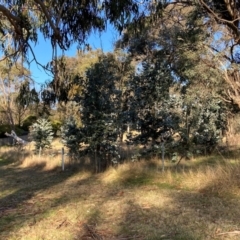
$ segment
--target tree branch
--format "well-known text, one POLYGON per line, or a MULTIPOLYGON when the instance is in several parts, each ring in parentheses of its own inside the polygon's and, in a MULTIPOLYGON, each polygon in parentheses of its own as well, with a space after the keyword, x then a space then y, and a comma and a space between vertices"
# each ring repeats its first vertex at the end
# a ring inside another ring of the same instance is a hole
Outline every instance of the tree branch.
MULTIPOLYGON (((232 58, 228 57, 226 54, 222 55, 222 57, 223 57, 227 60, 232 63, 234 62, 233 56, 231 53, 232 58)), ((212 46, 207 46, 216 52, 219 53, 223 53, 220 51, 216 48, 212 46)))
POLYGON ((55 26, 47 10, 45 5, 44 4, 42 0, 34 0, 34 2, 40 6, 49 23, 55 35, 57 36, 59 35, 59 31, 57 26, 55 26))
POLYGON ((14 21, 16 22, 20 22, 21 20, 20 18, 14 15, 4 6, 0 4, 0 10, 4 15, 5 16, 9 19, 8 20, 14 21))
POLYGON ((19 137, 18 137, 16 133, 12 130, 11 133, 12 134, 10 134, 6 132, 5 135, 11 137, 15 139, 17 143, 21 145, 25 145, 27 142, 19 137))
MULTIPOLYGON (((32 61, 34 60, 36 63, 36 64, 40 66, 45 70, 49 72, 51 72, 51 70, 50 70, 44 66, 40 63, 38 61, 31 46, 29 43, 27 43, 30 50, 33 56, 33 60, 32 61)), ((50 76, 49 73, 48 75, 50 76)))
POLYGON ((236 25, 234 24, 235 22, 240 20, 240 17, 232 20, 232 21, 227 20, 219 17, 203 0, 200 0, 200 2, 204 9, 214 17, 217 21, 225 23, 232 29, 235 34, 237 38, 237 40, 238 43, 240 39, 239 35, 239 31, 236 25))
POLYGON ((21 18, 18 17, 14 15, 4 6, 0 4, 0 12, 2 12, 5 17, 6 15, 6 17, 13 26, 18 34, 21 34, 22 31, 21 30, 19 27, 20 26, 16 23, 20 23, 21 22, 21 18))
POLYGON ((64 1, 61 7, 60 12, 56 21, 56 25, 58 26, 62 15, 63 9, 65 2, 66 1, 64 1))

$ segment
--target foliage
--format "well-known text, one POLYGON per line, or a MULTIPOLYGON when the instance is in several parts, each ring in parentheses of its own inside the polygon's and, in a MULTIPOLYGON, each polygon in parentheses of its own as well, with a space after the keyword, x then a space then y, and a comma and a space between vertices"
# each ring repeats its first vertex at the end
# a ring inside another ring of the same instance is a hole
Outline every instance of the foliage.
POLYGON ((206 106, 201 106, 201 110, 200 108, 198 114, 198 119, 195 123, 196 125, 196 129, 194 133, 193 141, 196 145, 197 144, 205 146, 206 150, 206 151, 210 152, 214 149, 221 139, 223 131, 226 130, 226 126, 227 116, 224 104, 220 101, 215 99, 209 99, 209 100, 206 104, 206 106))
POLYGON ((62 122, 61 122, 57 120, 52 120, 54 121, 51 121, 52 128, 53 130, 54 136, 57 136, 58 132, 61 130, 62 122))
MULTIPOLYGON (((171 19, 166 18, 172 13, 170 9, 164 17, 166 27, 159 21, 154 24, 145 18, 145 27, 139 28, 137 32, 126 31, 121 43, 117 46, 124 46, 131 54, 123 57, 118 53, 99 56, 99 61, 95 63, 80 77, 71 82, 62 89, 82 89, 72 96, 80 105, 82 129, 82 142, 86 143, 89 149, 95 156, 99 171, 109 164, 109 159, 118 160, 118 142, 126 129, 126 125, 140 132, 137 137, 133 137, 130 132, 128 136, 128 143, 143 144, 148 152, 161 153, 160 145, 164 141, 166 151, 187 156, 199 147, 205 146, 207 151, 211 151, 218 142, 221 131, 225 129, 225 124, 227 116, 227 110, 218 97, 212 98, 212 94, 221 92, 221 87, 217 86, 216 77, 220 77, 215 70, 209 68, 204 62, 208 61, 207 52, 202 46, 205 27, 201 25, 202 19, 196 18, 196 9, 191 7, 182 14, 182 24, 177 24, 171 19), (130 62, 136 65, 136 69, 134 73, 124 66, 130 62), (179 134, 178 140, 173 138, 173 134, 179 134), (214 92, 208 88, 214 87, 214 92)), ((177 14, 181 14, 181 9, 177 8, 177 14)), ((68 84, 67 80, 62 83, 68 84)))
POLYGON ((200 10, 204 10, 203 13, 206 13, 212 17, 207 20, 211 22, 213 18, 214 19, 218 25, 223 25, 231 35, 232 41, 233 46, 239 45, 238 39, 240 35, 239 22, 238 13, 240 4, 240 0, 224 1, 219 1, 215 0, 211 1, 203 1, 201 0, 200 2, 202 9, 200 10))
MULTIPOLYGON (((38 105, 40 101, 39 96, 35 88, 33 87, 31 87, 31 82, 28 80, 30 79, 24 79, 26 80, 22 82, 19 88, 19 91, 16 97, 15 102, 16 106, 17 106, 18 120, 19 125, 21 125, 22 121, 22 118, 26 113, 29 108, 35 105, 36 106, 38 105)), ((29 130, 25 128, 27 128, 30 126, 27 126, 24 128, 28 131, 29 130)))
POLYGON ((38 119, 31 127, 30 131, 30 135, 31 139, 35 142, 35 149, 40 151, 45 148, 49 148, 51 145, 53 138, 53 131, 52 127, 51 122, 47 120, 42 118, 43 119, 38 119))
POLYGON ((67 147, 68 147, 70 155, 71 158, 74 159, 79 156, 79 149, 83 139, 81 131, 79 127, 79 125, 78 127, 75 120, 73 117, 69 117, 64 123, 61 128, 61 136, 63 144, 67 147))
POLYGON ((23 120, 22 127, 25 131, 29 131, 29 127, 35 123, 37 119, 38 118, 34 115, 30 115, 28 116, 23 120))
MULTIPOLYGON (((32 9, 24 15, 25 22, 20 24, 18 19, 21 14, 17 11, 9 12, 7 2, 5 12, 0 4, 0 9, 7 17, 1 24, 2 34, 6 33, 12 24, 15 30, 19 23, 25 34, 14 40, 16 51, 23 51, 23 57, 29 49, 28 41, 36 42, 38 37, 36 31, 39 27, 45 38, 51 39, 53 49, 68 49, 73 42, 84 43, 91 30, 103 30, 108 19, 122 34, 113 53, 104 54, 101 50, 93 51, 89 45, 85 45, 85 49, 79 49, 75 57, 56 57, 57 53, 53 53, 53 59, 47 66, 54 74, 53 80, 42 87, 40 99, 35 89, 31 87, 30 81, 17 71, 8 79, 6 68, 2 67, 3 81, 11 81, 15 76, 23 83, 16 86, 19 91, 17 99, 15 92, 11 92, 11 98, 16 100, 18 110, 33 109, 36 105, 37 115, 52 115, 52 127, 55 135, 63 120, 68 119, 62 127, 62 137, 72 156, 78 156, 82 143, 95 160, 97 171, 101 171, 113 162, 119 162, 120 158, 118 152, 119 145, 128 126, 139 135, 134 137, 129 130, 127 144, 144 145, 144 151, 159 154, 163 152, 172 153, 176 156, 189 155, 199 148, 209 153, 215 148, 222 133, 226 129, 228 114, 239 109, 239 56, 235 41, 240 27, 235 24, 235 33, 232 32, 234 23, 228 21, 239 21, 233 13, 236 9, 223 0, 218 6, 217 1, 178 1, 144 1, 141 6, 133 0, 115 1, 89 1, 65 4, 60 0, 55 0, 48 3, 36 0, 28 0, 29 5, 44 10, 38 13, 32 9), (16 21, 14 24, 10 21, 13 17, 16 21), (24 48, 18 48, 25 43, 24 48), (223 20, 227 18, 228 24, 223 20), (29 26, 33 28, 30 33, 29 26), (217 18, 213 13, 218 13, 217 18)), ((9 111, 10 107, 6 103, 2 113, 9 111)), ((15 10, 23 3, 22 1, 11 7, 15 10)), ((24 123, 25 130, 29 124, 27 119, 24 123)), ((17 109, 13 108, 12 115, 17 114, 17 109)), ((10 50, 4 53, 9 56, 10 50)), ((239 1, 231 1, 237 5, 239 1)), ((17 115, 22 116, 22 110, 17 115)), ((9 85, 9 89, 14 89, 9 85)))
POLYGON ((100 56, 99 61, 92 66, 86 73, 86 80, 83 80, 84 91, 83 92, 83 96, 80 101, 81 120, 82 122, 83 141, 89 145, 89 150, 95 155, 98 160, 96 160, 96 167, 97 171, 100 171, 113 162, 117 162, 119 159, 119 155, 117 150, 118 140, 119 142, 123 132, 123 123, 122 114, 123 100, 122 95, 124 90, 125 78, 132 69, 130 65, 127 62, 127 58, 119 57, 118 54, 110 54, 100 56))
POLYGON ((89 50, 87 51, 78 51, 76 57, 61 57, 54 62, 58 65, 58 74, 53 79, 53 80, 46 84, 43 88, 41 92, 41 97, 46 105, 49 106, 56 103, 56 98, 60 103, 60 104, 64 103, 65 105, 69 102, 77 100, 77 96, 82 94, 83 88, 81 84, 81 79, 86 79, 86 73, 87 69, 91 67, 94 63, 98 62, 99 57, 103 53, 99 50, 93 51, 89 50))
MULTIPOLYGON (((66 58, 66 63, 70 72, 77 74, 84 78, 86 77, 86 71, 93 65, 98 62, 99 58, 102 54, 102 50, 98 49, 94 50, 89 47, 81 50, 78 50, 75 57, 70 57, 66 58)), ((63 69, 59 69, 60 72, 63 69)))
POLYGON ((7 1, 3 4, 0 5, 1 18, 0 31, 2 42, 1 49, 7 57, 11 57, 18 58, 21 52, 23 57, 27 59, 28 55, 26 54, 29 52, 35 57, 30 43, 37 43, 40 32, 45 38, 50 40, 54 51, 57 46, 64 50, 69 49, 72 44, 77 42, 80 45, 86 42, 86 37, 90 34, 92 30, 98 31, 103 31, 106 27, 107 20, 120 31, 122 31, 128 22, 133 18, 137 18, 141 10, 139 4, 134 1, 124 0, 111 0, 97 1, 93 0, 85 1, 74 1, 66 3, 64 0, 55 0, 48 2, 37 0, 26 0, 22 1, 17 1, 12 4, 11 1, 7 1))
POLYGON ((134 109, 135 121, 137 125, 136 127, 141 130, 141 134, 134 140, 140 141, 143 145, 150 141, 154 145, 157 139, 160 141, 161 135, 168 131, 177 127, 178 123, 177 124, 178 118, 174 114, 172 110, 175 106, 174 105, 174 98, 171 98, 170 93, 170 88, 173 83, 173 79, 170 72, 161 60, 156 60, 156 63, 143 63, 143 68, 141 73, 137 76, 132 78, 131 85, 132 90, 134 93, 134 99, 131 101, 132 109, 134 109))
POLYGON ((35 88, 31 88, 30 86, 31 84, 29 80, 26 80, 21 84, 18 95, 16 99, 16 100, 22 107, 29 106, 32 102, 39 103, 39 98, 35 88))
POLYGON ((2 114, 4 114, 6 119, 7 119, 7 123, 11 125, 13 130, 15 124, 19 124, 20 126, 21 119, 24 114, 24 110, 20 107, 16 101, 18 92, 19 92, 22 85, 29 76, 30 75, 29 71, 25 68, 18 62, 14 64, 10 61, 6 61, 6 59, 0 62, 0 97, 1 95, 0 102, 0 109, 2 114))
POLYGON ((177 4, 172 8, 168 6, 160 17, 153 20, 150 16, 143 18, 141 24, 132 24, 124 33, 121 40, 117 42, 116 47, 123 47, 131 54, 133 62, 137 63, 137 71, 129 83, 129 92, 132 92, 132 96, 129 96, 129 103, 128 114, 133 118, 131 120, 133 129, 137 129, 141 131, 137 137, 134 137, 129 134, 129 143, 140 143, 145 145, 144 152, 155 152, 159 153, 162 151, 160 146, 161 138, 165 133, 170 136, 165 140, 165 151, 171 153, 177 153, 181 156, 186 156, 198 148, 204 148, 210 152, 217 144, 222 131, 226 129, 226 121, 229 110, 222 101, 220 95, 226 85, 218 83, 223 83, 223 79, 220 72, 216 69, 209 67, 210 60, 207 45, 211 39, 207 34, 208 30, 203 23, 204 21, 203 15, 197 13, 198 8, 194 6, 184 7, 177 4), (178 138, 172 138, 173 135, 178 135, 178 138), (175 21, 173 17, 180 19, 179 21, 175 21), (170 130, 172 133, 168 134, 170 130))

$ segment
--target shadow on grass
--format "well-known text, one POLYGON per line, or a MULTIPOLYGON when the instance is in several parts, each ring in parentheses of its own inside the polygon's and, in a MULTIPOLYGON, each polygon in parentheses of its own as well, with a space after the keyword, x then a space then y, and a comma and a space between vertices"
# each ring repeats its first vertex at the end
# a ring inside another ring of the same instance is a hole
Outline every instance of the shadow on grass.
MULTIPOLYGON (((52 171, 43 171, 44 164, 29 168, 22 169, 15 165, 0 165, 0 238, 7 239, 17 229, 26 224, 31 227, 46 216, 52 210, 62 205, 67 206, 75 206, 71 211, 76 211, 76 207, 87 202, 86 206, 79 213, 83 218, 82 230, 73 239, 107 239, 111 240, 118 239, 153 239, 192 240, 222 239, 218 233, 240 229, 240 203, 236 200, 226 200, 213 194, 209 194, 209 188, 213 189, 218 182, 212 183, 205 187, 206 193, 180 190, 166 183, 154 183, 155 176, 144 171, 156 169, 156 163, 146 161, 143 165, 143 171, 134 170, 134 166, 122 172, 122 179, 114 183, 104 185, 100 183, 101 174, 91 175, 84 177, 79 176, 72 182, 67 180, 77 172, 75 171, 60 172, 56 170, 52 171), (146 206, 138 202, 138 198, 152 191, 156 194, 156 204, 152 202, 146 206), (113 213, 105 214, 104 203, 108 206, 118 201, 120 212, 112 218, 113 213), (157 204, 166 194, 169 200, 163 205, 157 204), (139 194, 137 189, 144 189, 139 194), (108 233, 105 226, 101 229, 104 224, 107 225, 108 233), (40 198, 34 196, 43 194, 40 198), (126 193, 127 198, 122 200, 126 193)), ((197 162, 185 168, 197 169, 201 164, 197 162)), ((213 163, 214 159, 209 157, 205 162, 213 163)), ((88 159, 82 164, 88 166, 88 159)))
POLYGON ((9 160, 3 157, 0 157, 0 167, 3 166, 5 166, 13 163, 14 161, 9 160))
MULTIPOLYGON (((156 191, 156 195, 159 194, 159 202, 163 192, 167 195, 169 200, 164 206, 158 207, 153 205, 146 206, 139 204, 137 200, 139 196, 135 195, 127 201, 127 207, 125 207, 126 202, 123 202, 123 209, 121 214, 114 219, 118 229, 113 235, 104 236, 101 232, 101 227, 97 227, 97 225, 108 221, 106 217, 101 219, 101 221, 95 221, 95 226, 91 220, 85 224, 92 226, 92 231, 98 234, 99 239, 103 238, 108 239, 149 239, 153 240, 157 239, 186 240, 194 240, 227 239, 236 240, 240 239, 240 200, 229 195, 219 196, 214 190, 220 180, 216 178, 215 182, 211 182, 199 192, 192 190, 193 191, 178 190, 172 186, 168 186, 154 184, 148 175, 141 174, 136 177, 133 170, 132 175, 124 176, 124 180, 120 183, 123 188, 116 186, 116 189, 113 188, 108 191, 102 192, 105 200, 99 203, 99 208, 95 208, 100 216, 99 211, 101 211, 101 205, 108 201, 114 201, 119 191, 124 195, 124 191, 133 191, 146 186, 146 191, 156 191), (154 185, 159 187, 154 189, 154 185)), ((211 157, 208 163, 214 163, 211 157)), ((233 174, 240 176, 238 171, 233 174)), ((111 224, 109 221, 109 229, 111 224)))
POLYGON ((2 154, 0 164, 0 235, 3 239, 7 239, 15 229, 20 229, 25 224, 31 225, 36 219, 36 214, 47 212, 51 207, 51 203, 41 209, 41 199, 38 198, 39 202, 32 203, 32 200, 35 195, 52 188, 54 186, 63 183, 70 177, 74 175, 77 171, 67 171, 63 172, 56 170, 44 171, 45 164, 39 164, 33 167, 21 168, 16 164, 11 165, 8 163, 16 163, 11 157, 12 151, 2 154))
POLYGON ((17 150, 12 147, 11 147, 6 148, 5 146, 5 149, 1 151, 1 147, 0 150, 0 166, 8 165, 11 164, 15 163, 16 164, 20 163, 23 159, 29 156, 30 156, 31 153, 30 152, 23 149, 20 151, 17 150))
MULTIPOLYGON (((102 212, 101 206, 105 202, 99 202, 99 207, 95 207, 91 212, 79 231, 76 235, 76 239, 96 239, 117 240, 122 239, 151 240, 192 240, 213 239, 208 237, 208 233, 206 229, 207 222, 203 219, 197 218, 194 210, 189 214, 180 204, 173 207, 168 205, 160 207, 152 206, 147 206, 141 205, 133 199, 124 203, 122 207, 123 209, 118 216, 111 220, 102 212)), ((114 201, 115 196, 105 195, 105 201, 114 201)))
MULTIPOLYGON (((188 192, 180 191, 182 192, 176 192, 171 194, 172 201, 175 203, 176 209, 180 209, 181 213, 185 220, 183 222, 179 222, 178 225, 183 229, 187 229, 191 231, 193 236, 199 236, 199 240, 200 239, 239 239, 239 231, 236 235, 232 233, 236 230, 240 231, 240 221, 239 223, 240 215, 240 204, 239 200, 235 199, 226 199, 213 195, 209 195, 200 193, 188 192)), ((186 238, 173 238, 176 239, 188 239, 186 238)), ((190 238, 193 239, 198 239, 198 238, 190 238)), ((176 212, 176 216, 178 215, 176 212)))
POLYGON ((194 229, 188 228, 189 223, 182 215, 182 211, 176 208, 172 208, 166 205, 165 207, 155 207, 153 206, 149 207, 145 207, 138 204, 132 201, 129 205, 128 209, 126 209, 124 216, 120 224, 120 228, 117 236, 128 239, 161 240, 165 240, 169 239, 174 240, 197 240, 204 239, 201 234, 196 231, 190 231, 194 229))
MULTIPOLYGON (((240 203, 237 199, 229 201, 219 197, 206 195, 199 193, 171 190, 166 193, 170 200, 161 206, 139 204, 137 200, 138 196, 134 196, 136 200, 133 199, 128 201, 127 205, 122 214, 116 219, 118 227, 118 231, 115 235, 116 239, 121 239, 168 240, 197 240, 224 239, 239 240, 239 232, 235 235, 233 234, 234 230, 240 230, 240 203)), ((162 190, 155 193, 158 194, 160 199, 161 197, 162 190)), ((102 219, 103 221, 107 219, 102 219)))

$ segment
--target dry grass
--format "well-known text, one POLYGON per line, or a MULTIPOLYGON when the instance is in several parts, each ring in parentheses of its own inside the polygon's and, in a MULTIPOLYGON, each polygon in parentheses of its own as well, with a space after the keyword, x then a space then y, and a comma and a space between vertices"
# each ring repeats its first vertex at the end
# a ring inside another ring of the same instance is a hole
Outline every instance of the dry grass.
POLYGON ((227 164, 216 164, 216 166, 207 166, 203 169, 193 170, 190 169, 189 171, 183 173, 183 177, 182 186, 189 189, 195 189, 196 191, 205 192, 211 193, 224 196, 226 194, 239 195, 240 179, 240 166, 237 162, 237 164, 225 163, 227 164))
MULTIPOLYGON (((62 148, 63 146, 61 142, 57 139, 53 141, 52 146, 50 149, 45 149, 42 153, 41 155, 40 155, 34 151, 34 144, 35 143, 31 142, 22 148, 20 149, 14 147, 6 146, 1 147, 1 156, 12 161, 16 163, 17 162, 18 163, 18 167, 23 168, 42 166, 44 165, 43 170, 47 171, 55 169, 61 167, 61 163, 62 159, 61 155, 62 153, 62 148)), ((68 165, 69 161, 69 160, 67 156, 64 156, 65 161, 68 165)))
POLYGON ((204 240, 213 239, 240 239, 240 188, 240 165, 237 159, 223 159, 218 156, 204 157, 192 161, 182 162, 178 169, 171 164, 167 164, 165 173, 156 170, 160 163, 157 159, 124 164, 100 174, 93 174, 88 171, 78 171, 69 169, 62 172, 59 164, 60 156, 40 158, 27 151, 22 156, 21 161, 14 155, 11 148, 0 148, 0 239, 21 239, 25 240, 50 239, 67 240, 82 239, 107 239, 111 240, 142 239, 204 240))

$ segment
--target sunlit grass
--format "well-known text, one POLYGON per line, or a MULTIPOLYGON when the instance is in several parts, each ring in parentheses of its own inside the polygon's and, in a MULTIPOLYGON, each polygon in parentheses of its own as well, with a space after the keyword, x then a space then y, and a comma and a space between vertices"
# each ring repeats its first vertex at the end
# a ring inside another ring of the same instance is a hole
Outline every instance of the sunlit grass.
MULTIPOLYGON (((207 157, 199 157, 191 161, 182 161, 179 166, 167 160, 165 171, 161 172, 161 161, 157 159, 125 163, 99 174, 95 174, 91 171, 71 168, 61 171, 61 155, 51 156, 46 152, 43 156, 34 155, 31 149, 19 154, 19 162, 15 154, 11 159, 13 152, 11 148, 0 148, 0 163, 0 175, 0 239, 21 239, 25 240, 50 239, 68 240, 79 239, 180 239, 192 240, 199 239, 239 239, 240 235, 230 233, 240 229, 240 165, 237 159, 226 159, 218 155, 207 157)), ((60 145, 55 149, 60 150, 62 146, 60 145)))
MULTIPOLYGON (((25 168, 30 167, 35 167, 40 166, 44 168, 44 170, 52 170, 61 167, 62 163, 62 151, 63 145, 58 138, 54 140, 50 149, 45 149, 40 153, 35 151, 34 143, 32 142, 28 143, 27 145, 20 149, 14 147, 8 146, 2 146, 0 149, 1 156, 0 159, 0 166, 3 165, 11 163, 15 163, 19 165, 19 167, 25 168)), ((69 160, 67 156, 65 155, 64 154, 64 159, 66 164, 68 164, 69 160)), ((66 154, 66 150, 65 148, 65 152, 66 154)))
POLYGON ((238 177, 240 173, 240 162, 233 160, 218 160, 215 155, 215 164, 211 156, 211 159, 201 157, 191 161, 183 161, 181 165, 177 167, 172 163, 166 164, 166 169, 163 173, 161 170, 161 162, 156 160, 148 161, 141 161, 134 163, 128 163, 120 165, 118 168, 112 168, 101 175, 102 182, 105 184, 111 184, 115 183, 128 186, 149 185, 156 184, 160 186, 172 188, 172 187, 193 190, 199 190, 208 186, 214 182, 219 186, 215 189, 220 192, 226 190, 231 191, 231 187, 240 185, 240 180, 238 177))

